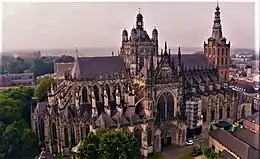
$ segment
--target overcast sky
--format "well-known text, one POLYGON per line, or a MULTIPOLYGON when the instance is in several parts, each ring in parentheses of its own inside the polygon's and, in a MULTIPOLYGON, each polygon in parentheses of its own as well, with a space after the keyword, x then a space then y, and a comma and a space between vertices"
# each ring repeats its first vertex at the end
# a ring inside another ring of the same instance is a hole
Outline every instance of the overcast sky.
MULTIPOLYGON (((131 29, 135 23, 139 7, 144 17, 144 22, 145 28, 150 35, 154 25, 158 29, 160 44, 167 40, 169 45, 173 47, 179 45, 188 47, 192 46, 199 47, 203 47, 203 41, 208 38, 211 34, 216 3, 207 3, 203 2, 199 3, 176 2, 158 3, 86 3, 71 3, 60 2, 58 3, 3 3, 3 51, 27 49, 53 49, 99 47, 120 47, 122 30, 126 28, 130 34, 131 29)), ((254 48, 254 3, 243 3, 233 2, 231 3, 220 3, 220 7, 222 23, 223 33, 231 43, 234 48, 254 48)))

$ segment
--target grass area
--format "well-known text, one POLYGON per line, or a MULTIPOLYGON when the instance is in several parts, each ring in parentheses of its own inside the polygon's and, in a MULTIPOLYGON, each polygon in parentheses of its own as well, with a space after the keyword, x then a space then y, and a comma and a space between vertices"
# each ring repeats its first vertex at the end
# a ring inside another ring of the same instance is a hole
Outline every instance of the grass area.
POLYGON ((193 159, 193 156, 190 154, 186 154, 182 156, 178 159, 193 159))
POLYGON ((154 154, 156 155, 150 156, 149 155, 148 159, 165 159, 165 157, 164 156, 159 154, 154 154))

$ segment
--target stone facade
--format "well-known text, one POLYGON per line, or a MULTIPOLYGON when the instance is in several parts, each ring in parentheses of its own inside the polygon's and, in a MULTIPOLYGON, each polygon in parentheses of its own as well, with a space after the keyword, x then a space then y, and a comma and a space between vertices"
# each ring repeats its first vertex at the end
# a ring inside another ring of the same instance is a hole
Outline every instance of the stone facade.
POLYGON ((83 136, 91 132, 95 132, 98 128, 103 127, 109 129, 123 129, 127 131, 133 132, 139 144, 143 158, 147 158, 148 154, 154 152, 161 152, 163 147, 172 144, 179 146, 184 146, 187 134, 187 121, 186 106, 187 102, 200 101, 201 105, 200 113, 204 116, 194 120, 203 120, 203 124, 195 127, 206 132, 210 124, 222 120, 233 119, 235 114, 237 103, 237 98, 236 93, 229 88, 230 84, 228 80, 224 80, 220 81, 218 77, 218 70, 212 66, 204 54, 181 54, 181 49, 180 47, 177 54, 172 54, 167 48, 167 42, 159 55, 158 46, 158 31, 154 28, 151 39, 143 27, 143 16, 139 13, 137 16, 136 27, 132 29, 130 38, 125 29, 122 34, 122 45, 118 56, 98 57, 77 57, 73 67, 70 72, 64 73, 64 79, 57 84, 53 84, 46 103, 39 103, 32 114, 32 127, 39 134, 39 138, 45 148, 52 153, 59 153, 64 155, 68 155, 73 147, 77 145, 83 136))

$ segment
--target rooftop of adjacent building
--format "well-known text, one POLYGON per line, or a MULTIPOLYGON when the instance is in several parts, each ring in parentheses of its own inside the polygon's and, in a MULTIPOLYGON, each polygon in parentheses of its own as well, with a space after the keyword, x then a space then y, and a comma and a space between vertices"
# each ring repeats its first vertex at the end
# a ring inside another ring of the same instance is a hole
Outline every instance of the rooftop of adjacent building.
MULTIPOLYGON (((210 137, 211 137, 216 140, 229 150, 237 155, 241 158, 246 159, 258 159, 260 154, 259 145, 259 141, 255 140, 256 139, 260 140, 259 139, 259 134, 257 137, 257 134, 253 134, 248 130, 241 128, 232 133, 230 133, 224 130, 220 129, 214 130, 210 132, 209 133, 210 137)), ((226 155, 227 156, 232 155, 230 154, 226 155)))
POLYGON ((260 121, 259 123, 260 117, 260 112, 258 112, 256 113, 251 115, 245 118, 245 120, 246 120, 255 124, 259 125, 260 127, 260 121))

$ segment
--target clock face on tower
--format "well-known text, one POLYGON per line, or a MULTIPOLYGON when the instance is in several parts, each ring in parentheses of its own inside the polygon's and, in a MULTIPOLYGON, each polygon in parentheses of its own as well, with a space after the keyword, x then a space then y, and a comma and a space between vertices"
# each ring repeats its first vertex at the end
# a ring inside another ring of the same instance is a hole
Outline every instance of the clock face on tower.
POLYGON ((209 42, 209 46, 212 47, 212 42, 209 42))

